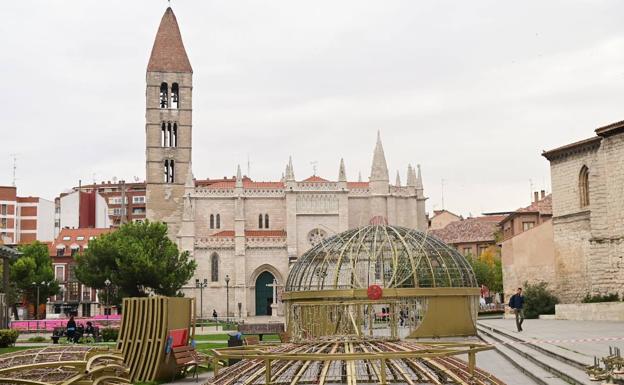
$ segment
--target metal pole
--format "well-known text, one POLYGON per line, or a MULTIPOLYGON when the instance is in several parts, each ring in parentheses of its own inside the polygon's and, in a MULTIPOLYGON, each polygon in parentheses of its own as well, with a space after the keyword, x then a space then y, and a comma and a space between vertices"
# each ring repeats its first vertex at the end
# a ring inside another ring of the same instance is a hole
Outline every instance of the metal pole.
POLYGON ((203 283, 200 288, 200 318, 203 322, 203 290, 204 288, 203 283))
POLYGON ((226 279, 226 323, 229 323, 229 279, 226 279))

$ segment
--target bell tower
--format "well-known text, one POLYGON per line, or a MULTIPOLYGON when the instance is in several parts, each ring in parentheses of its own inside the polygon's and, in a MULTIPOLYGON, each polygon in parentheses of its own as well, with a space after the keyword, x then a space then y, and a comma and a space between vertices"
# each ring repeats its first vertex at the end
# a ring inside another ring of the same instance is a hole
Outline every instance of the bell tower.
POLYGON ((151 221, 162 221, 168 225, 168 234, 172 237, 176 235, 181 222, 184 203, 185 182, 191 170, 192 130, 192 68, 184 47, 176 18, 170 6, 162 17, 154 43, 147 68, 146 79, 146 200, 147 218, 151 221))

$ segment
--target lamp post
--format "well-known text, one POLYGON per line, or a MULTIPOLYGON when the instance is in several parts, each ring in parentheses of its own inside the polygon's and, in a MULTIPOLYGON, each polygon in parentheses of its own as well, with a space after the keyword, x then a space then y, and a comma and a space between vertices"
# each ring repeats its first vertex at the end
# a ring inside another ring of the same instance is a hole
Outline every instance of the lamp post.
POLYGON ((203 289, 207 287, 208 285, 208 280, 204 277, 203 282, 198 279, 195 280, 196 289, 197 288, 201 289, 200 290, 200 318, 203 322, 203 289))
POLYGON ((44 281, 43 281, 39 284, 33 281, 32 284, 35 288, 36 286, 36 303, 34 309, 34 316, 37 321, 38 317, 38 311, 40 296, 40 287, 49 284, 44 281))
POLYGON ((226 285, 226 323, 229 323, 229 285, 230 279, 229 275, 226 275, 225 279, 226 285))
POLYGON ((111 281, 107 278, 104 283, 105 283, 106 287, 106 296, 105 311, 107 322, 108 320, 110 311, 109 306, 109 288, 111 284, 111 281), (108 308, 108 312, 107 310, 108 308))

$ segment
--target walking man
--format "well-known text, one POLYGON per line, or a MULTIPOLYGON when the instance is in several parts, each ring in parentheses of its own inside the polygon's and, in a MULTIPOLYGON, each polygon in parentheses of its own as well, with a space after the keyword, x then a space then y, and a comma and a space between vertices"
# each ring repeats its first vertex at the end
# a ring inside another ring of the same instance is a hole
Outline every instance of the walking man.
POLYGON ((524 319, 523 306, 524 302, 524 298, 522 294, 522 288, 518 288, 516 293, 510 299, 509 303, 510 309, 511 307, 515 314, 516 325, 519 332, 523 331, 522 326, 524 319))

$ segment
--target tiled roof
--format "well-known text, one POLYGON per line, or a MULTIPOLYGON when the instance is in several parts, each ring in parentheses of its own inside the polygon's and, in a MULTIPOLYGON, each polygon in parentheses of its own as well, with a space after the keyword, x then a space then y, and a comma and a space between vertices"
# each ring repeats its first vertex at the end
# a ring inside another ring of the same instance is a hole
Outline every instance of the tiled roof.
POLYGON ((56 239, 52 242, 48 244, 48 249, 51 255, 56 255, 57 246, 64 245, 65 247, 65 254, 70 255, 70 247, 74 244, 79 245, 83 249, 85 245, 87 245, 90 237, 96 237, 115 230, 108 228, 78 228, 76 229, 62 229, 56 239), (83 240, 77 240, 77 237, 83 237, 83 240), (70 238, 67 241, 62 239, 68 237, 70 238))
MULTIPOLYGON (((283 182, 257 182, 249 180, 243 180, 243 187, 247 189, 255 188, 266 189, 279 189, 284 187, 283 182)), ((222 181, 207 185, 207 187, 212 188, 222 189, 235 188, 236 181, 222 181)))
POLYGON ((454 216, 459 218, 460 216, 456 214, 445 209, 441 209, 443 210, 433 210, 434 214, 434 217, 443 213, 446 212, 454 216))
POLYGON ((369 182, 349 182, 348 181, 347 186, 349 189, 356 188, 360 188, 365 189, 369 187, 369 182))
MULTIPOLYGON (((286 236, 286 232, 283 230, 245 230, 245 237, 282 237, 286 236)), ((225 230, 220 232, 213 234, 214 237, 235 237, 235 232, 231 230, 225 230)))
POLYGON ((517 212, 536 212, 542 215, 552 215, 552 194, 549 194, 542 199, 537 201, 526 207, 518 209, 517 212))
POLYGON ((431 234, 445 242, 451 244, 478 242, 491 242, 495 241, 494 235, 498 229, 498 223, 503 216, 482 216, 484 217, 469 218, 449 223, 446 227, 430 231, 431 234))
POLYGON ((162 18, 154 43, 148 65, 147 71, 168 72, 192 73, 192 69, 183 44, 177 20, 170 6, 165 12, 162 18))
POLYGON ((302 182, 329 182, 329 181, 321 177, 314 175, 313 175, 309 177, 308 178, 303 180, 302 182))

